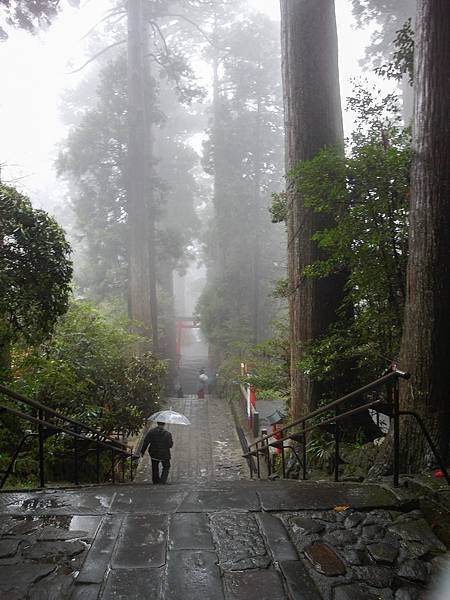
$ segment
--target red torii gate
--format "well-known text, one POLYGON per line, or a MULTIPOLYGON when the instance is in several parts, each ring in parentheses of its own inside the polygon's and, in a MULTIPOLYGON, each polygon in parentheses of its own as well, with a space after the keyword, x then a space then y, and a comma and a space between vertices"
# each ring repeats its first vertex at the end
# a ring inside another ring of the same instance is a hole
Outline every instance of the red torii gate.
POLYGON ((190 317, 177 317, 176 320, 176 367, 180 369, 181 357, 181 338, 183 329, 192 329, 200 327, 200 322, 198 318, 190 317))

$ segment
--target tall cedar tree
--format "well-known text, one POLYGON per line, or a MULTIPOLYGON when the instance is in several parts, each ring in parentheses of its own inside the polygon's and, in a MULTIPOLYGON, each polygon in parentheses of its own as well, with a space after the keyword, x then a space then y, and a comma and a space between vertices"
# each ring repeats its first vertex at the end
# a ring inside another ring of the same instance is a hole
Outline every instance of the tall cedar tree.
MULTIPOLYGON (((298 162, 311 159, 322 149, 329 145, 343 145, 343 131, 338 70, 338 47, 334 0, 281 0, 283 73, 285 98, 286 147, 286 164, 288 173, 298 162)), ((302 196, 291 184, 288 189, 288 285, 291 355, 291 378, 292 414, 294 418, 316 407, 321 391, 320 386, 297 367, 306 346, 326 333, 329 327, 336 319, 336 312, 343 298, 344 276, 335 274, 324 278, 305 278, 304 268, 321 258, 321 252, 316 242, 311 239, 315 232, 333 226, 333 218, 325 212, 319 213, 304 205, 302 196)))
POLYGON ((220 61, 213 59, 215 76, 214 81, 213 117, 209 139, 205 145, 204 169, 214 177, 214 212, 210 227, 207 249, 208 269, 208 281, 198 306, 203 329, 211 346, 214 362, 221 363, 225 354, 236 352, 238 347, 264 338, 267 334, 267 324, 270 320, 270 309, 268 305, 270 283, 277 275, 273 265, 277 260, 277 237, 279 233, 270 222, 268 207, 270 192, 278 185, 277 178, 282 162, 282 146, 281 83, 279 75, 279 38, 275 24, 261 14, 250 16, 221 30, 221 44, 225 49, 220 61))
MULTIPOLYGON (((401 410, 415 410, 424 420, 433 440, 444 457, 448 455, 450 428, 450 403, 448 397, 450 386, 450 371, 448 367, 448 357, 450 353, 450 205, 450 94, 449 83, 450 61, 450 6, 447 0, 419 0, 416 21, 417 25, 414 80, 415 86, 412 181, 406 304, 400 363, 401 367, 411 373, 411 384, 403 386, 401 397, 401 410)), ((434 462, 426 443, 411 417, 402 417, 400 453, 402 468, 409 472, 417 472, 434 462)), ((372 472, 383 472, 389 468, 392 454, 392 438, 388 436, 372 472)))

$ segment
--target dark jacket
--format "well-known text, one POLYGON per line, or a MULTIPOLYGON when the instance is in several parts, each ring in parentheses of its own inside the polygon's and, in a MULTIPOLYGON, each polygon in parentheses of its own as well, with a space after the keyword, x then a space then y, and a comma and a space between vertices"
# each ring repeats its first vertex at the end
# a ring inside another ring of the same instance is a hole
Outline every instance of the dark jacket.
POLYGON ((149 430, 145 436, 141 452, 142 456, 147 448, 151 457, 160 460, 170 460, 171 456, 170 449, 173 445, 172 434, 163 428, 158 426, 158 427, 149 430))

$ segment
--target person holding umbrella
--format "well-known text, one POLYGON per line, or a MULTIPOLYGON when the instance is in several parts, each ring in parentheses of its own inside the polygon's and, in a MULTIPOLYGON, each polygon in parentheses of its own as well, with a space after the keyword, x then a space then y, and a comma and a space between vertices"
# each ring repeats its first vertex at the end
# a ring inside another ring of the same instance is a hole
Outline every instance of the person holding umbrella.
POLYGON ((171 410, 164 410, 153 414, 149 417, 148 421, 156 421, 157 426, 149 430, 144 438, 141 449, 141 456, 144 456, 147 447, 151 459, 153 484, 166 484, 169 475, 171 455, 170 450, 173 446, 172 434, 165 429, 165 423, 184 425, 190 425, 190 421, 183 415, 171 410), (159 466, 162 462, 162 474, 159 473, 159 466))
POLYGON ((157 421, 157 426, 149 430, 145 436, 141 450, 141 456, 143 456, 148 446, 148 451, 150 456, 152 469, 152 480, 153 484, 166 484, 169 473, 171 455, 170 450, 173 446, 172 434, 165 429, 165 423, 161 421, 157 421), (162 466, 162 472, 160 477, 159 468, 161 462, 162 466))

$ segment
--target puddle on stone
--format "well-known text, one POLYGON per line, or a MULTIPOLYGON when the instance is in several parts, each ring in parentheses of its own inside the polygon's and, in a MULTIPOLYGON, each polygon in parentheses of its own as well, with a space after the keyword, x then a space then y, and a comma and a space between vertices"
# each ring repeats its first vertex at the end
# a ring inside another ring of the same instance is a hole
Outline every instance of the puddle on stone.
MULTIPOLYGON (((9 528, 3 532, 6 535, 27 535, 35 532, 39 530, 39 536, 44 528, 54 528, 54 535, 49 537, 49 539, 58 539, 57 530, 68 532, 72 532, 76 533, 75 538, 86 538, 93 539, 101 522, 101 516, 93 516, 77 515, 73 516, 65 515, 42 515, 40 516, 26 516, 22 517, 16 516, 12 516, 9 521, 9 528)), ((64 534, 63 539, 70 539, 64 534)))
POLYGON ((102 517, 98 516, 92 516, 76 515, 71 518, 69 527, 69 531, 86 531, 89 538, 94 538, 100 524, 102 517))
POLYGON ((26 511, 29 511, 45 509, 61 508, 67 505, 59 499, 51 498, 41 498, 31 497, 33 498, 18 499, 8 504, 9 507, 16 507, 21 508, 26 511))
POLYGON ((99 502, 101 506, 105 508, 109 508, 111 504, 111 498, 110 496, 96 495, 95 497, 99 502))

